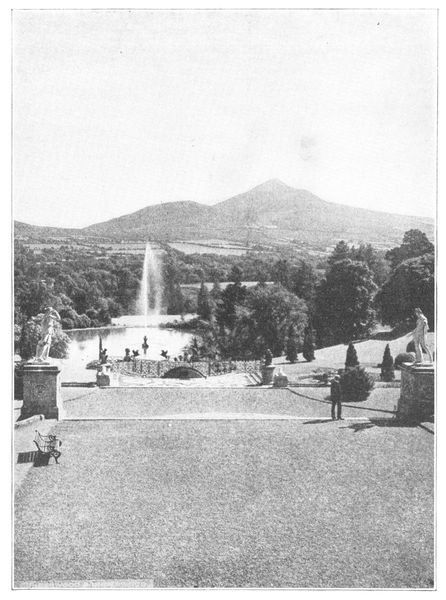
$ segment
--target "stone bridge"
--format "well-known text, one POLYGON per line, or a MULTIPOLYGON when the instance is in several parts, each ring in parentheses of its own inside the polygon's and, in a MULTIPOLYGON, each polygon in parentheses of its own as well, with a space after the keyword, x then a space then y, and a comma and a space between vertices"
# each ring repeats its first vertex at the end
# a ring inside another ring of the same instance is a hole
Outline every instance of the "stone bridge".
POLYGON ((261 365, 261 361, 257 360, 245 360, 230 361, 208 360, 187 362, 183 361, 159 360, 161 361, 141 358, 137 358, 127 362, 116 358, 109 358, 112 373, 116 373, 148 378, 161 378, 166 376, 170 371, 182 368, 196 371, 198 376, 208 377, 230 373, 248 373, 259 372, 261 365))

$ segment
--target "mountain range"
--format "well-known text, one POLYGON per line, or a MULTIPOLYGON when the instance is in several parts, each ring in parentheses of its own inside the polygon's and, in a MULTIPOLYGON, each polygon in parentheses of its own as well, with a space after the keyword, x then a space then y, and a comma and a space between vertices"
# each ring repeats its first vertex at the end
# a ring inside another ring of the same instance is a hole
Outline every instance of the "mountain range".
POLYGON ((227 240, 243 243, 281 242, 296 240, 313 245, 328 243, 338 239, 386 243, 400 242, 404 232, 413 228, 423 230, 431 240, 434 235, 434 221, 426 217, 407 216, 381 212, 328 202, 303 189, 295 189, 274 178, 248 191, 211 206, 191 201, 173 202, 152 205, 132 213, 83 228, 72 229, 35 226, 15 221, 15 237, 31 237, 39 239, 57 237, 78 237, 107 238, 111 240, 156 240, 160 241, 214 239, 227 240))

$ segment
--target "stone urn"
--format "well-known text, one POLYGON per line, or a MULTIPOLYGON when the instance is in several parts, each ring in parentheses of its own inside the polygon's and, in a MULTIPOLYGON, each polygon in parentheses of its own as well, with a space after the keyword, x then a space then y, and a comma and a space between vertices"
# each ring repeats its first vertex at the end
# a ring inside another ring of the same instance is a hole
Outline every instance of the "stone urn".
POLYGON ((264 365, 261 367, 262 381, 262 385, 270 385, 274 382, 273 381, 275 366, 271 364, 269 365, 264 365))

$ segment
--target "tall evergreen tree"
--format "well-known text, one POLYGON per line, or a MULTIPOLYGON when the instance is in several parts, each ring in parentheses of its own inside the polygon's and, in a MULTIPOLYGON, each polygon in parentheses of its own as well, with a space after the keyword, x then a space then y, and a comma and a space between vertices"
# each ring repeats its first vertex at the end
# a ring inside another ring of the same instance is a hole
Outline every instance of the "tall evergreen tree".
POLYGON ((395 378, 394 367, 394 360, 391 354, 389 344, 387 344, 384 353, 381 365, 381 379, 384 381, 391 381, 395 378))
POLYGON ((287 342, 286 349, 286 358, 289 362, 294 363, 297 361, 298 355, 298 341, 295 328, 293 324, 291 324, 288 330, 287 342))
POLYGON ((197 310, 199 317, 205 320, 210 321, 212 313, 210 302, 209 294, 204 282, 202 280, 198 296, 197 305, 197 310))
POLYGON ((356 349, 353 343, 351 342, 350 342, 347 349, 346 356, 345 366, 346 368, 359 366, 359 362, 356 349))
POLYGON ((314 348, 313 333, 311 325, 308 325, 305 329, 304 335, 303 348, 303 356, 306 361, 309 362, 313 361, 315 359, 314 348))

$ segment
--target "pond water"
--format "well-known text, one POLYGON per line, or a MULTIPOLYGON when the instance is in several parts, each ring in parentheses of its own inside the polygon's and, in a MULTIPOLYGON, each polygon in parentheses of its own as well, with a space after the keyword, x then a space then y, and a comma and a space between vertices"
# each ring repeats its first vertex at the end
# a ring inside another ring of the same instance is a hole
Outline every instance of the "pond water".
POLYGON ((156 322, 167 322, 182 318, 177 315, 160 316, 155 320, 149 321, 147 327, 140 325, 141 319, 134 316, 120 318, 114 322, 125 323, 130 326, 117 325, 92 329, 66 331, 72 341, 69 348, 69 358, 58 361, 62 369, 61 378, 63 382, 83 382, 95 380, 96 370, 86 370, 87 363, 98 359, 99 347, 99 337, 102 337, 102 346, 110 357, 124 357, 126 348, 139 351, 141 357, 158 360, 163 358, 160 355, 161 350, 167 350, 169 355, 173 357, 182 353, 183 349, 192 339, 192 333, 170 329, 164 329, 157 327, 156 322), (146 354, 142 353, 143 336, 146 335, 149 347, 146 354))

